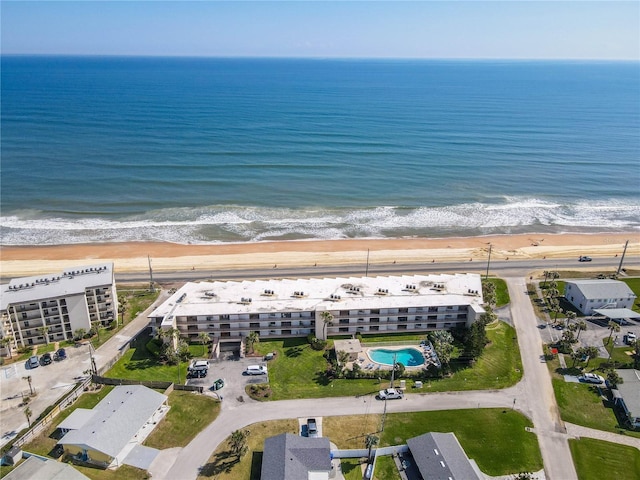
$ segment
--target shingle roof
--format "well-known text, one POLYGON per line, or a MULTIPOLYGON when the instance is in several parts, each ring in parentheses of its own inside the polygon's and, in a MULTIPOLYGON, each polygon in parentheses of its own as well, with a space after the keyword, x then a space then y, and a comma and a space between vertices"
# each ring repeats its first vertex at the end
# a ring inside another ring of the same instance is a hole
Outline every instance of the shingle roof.
POLYGON ((615 369, 619 376, 623 379, 623 383, 617 385, 617 389, 621 395, 628 410, 633 417, 640 417, 640 371, 632 369, 615 369))
POLYGON ((407 440, 407 444, 423 478, 431 480, 483 480, 476 471, 453 433, 439 433, 433 432, 416 437, 407 440))
POLYGON ((265 439, 262 464, 261 480, 299 480, 308 479, 308 472, 327 472, 331 471, 330 443, 327 437, 309 438, 286 433, 265 439))
POLYGON ((88 417, 86 423, 76 430, 72 430, 63 437, 58 443, 64 445, 81 445, 106 454, 112 457, 116 457, 153 414, 166 400, 167 396, 140 385, 130 385, 128 386, 116 386, 93 410, 94 414, 88 417))
POLYGON ((45 459, 35 456, 31 456, 4 477, 4 480, 88 480, 90 479, 68 464, 49 459, 45 459))

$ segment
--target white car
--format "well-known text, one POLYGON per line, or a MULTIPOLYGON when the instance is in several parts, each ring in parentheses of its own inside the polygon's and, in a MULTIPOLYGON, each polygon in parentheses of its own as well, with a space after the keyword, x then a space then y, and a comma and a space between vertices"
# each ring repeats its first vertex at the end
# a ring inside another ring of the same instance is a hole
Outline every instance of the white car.
POLYGON ((595 384, 603 384, 605 379, 601 376, 596 374, 590 373, 585 373, 579 377, 579 380, 583 382, 595 384))
POLYGON ((626 332, 628 333, 624 336, 624 340, 625 344, 629 345, 638 338, 637 337, 633 332, 626 332))
POLYGON ((402 399, 404 394, 403 394, 402 390, 393 388, 389 388, 384 390, 379 391, 378 398, 382 400, 395 399, 402 399))

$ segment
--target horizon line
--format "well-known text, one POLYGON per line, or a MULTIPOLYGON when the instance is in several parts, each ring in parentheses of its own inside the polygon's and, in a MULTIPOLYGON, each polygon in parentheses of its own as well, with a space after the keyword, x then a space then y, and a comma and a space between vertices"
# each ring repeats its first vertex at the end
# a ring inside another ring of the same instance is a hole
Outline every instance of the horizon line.
POLYGON ((81 53, 11 53, 1 52, 0 57, 74 57, 97 58, 152 58, 191 59, 243 59, 266 60, 386 60, 439 61, 567 61, 578 62, 582 61, 613 62, 640 62, 640 58, 613 58, 591 57, 406 57, 384 56, 313 56, 277 55, 267 56, 245 55, 178 55, 156 54, 103 54, 81 53))

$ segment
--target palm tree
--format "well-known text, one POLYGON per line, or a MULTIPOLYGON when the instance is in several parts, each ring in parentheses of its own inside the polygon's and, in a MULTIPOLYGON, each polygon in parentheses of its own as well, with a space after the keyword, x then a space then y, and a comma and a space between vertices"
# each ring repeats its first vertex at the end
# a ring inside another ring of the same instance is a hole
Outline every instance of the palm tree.
POLYGON ((587 329, 587 325, 585 321, 583 320, 581 320, 576 323, 577 327, 577 335, 576 339, 579 339, 580 333, 580 332, 585 330, 587 329))
POLYGON ((119 303, 118 308, 118 313, 120 314, 121 318, 121 324, 124 325, 124 316, 126 312, 127 308, 127 298, 124 296, 120 296, 122 297, 118 298, 119 303))
POLYGON ((247 447, 246 443, 249 432, 248 430, 237 430, 232 432, 229 443, 231 447, 232 452, 239 458, 243 456, 247 452, 247 447))
POLYGON ((38 330, 45 338, 46 343, 48 346, 49 342, 48 332, 50 328, 50 327, 46 325, 42 325, 44 326, 38 328, 38 330))
POLYGON ((568 327, 571 322, 575 320, 577 316, 576 312, 569 310, 565 312, 566 318, 566 326, 568 327))
POLYGON ((31 428, 30 418, 31 418, 33 413, 32 413, 31 409, 27 406, 24 411, 24 413, 28 421, 29 428, 31 428))
POLYGON ((366 437, 365 441, 365 445, 368 450, 368 459, 372 458, 371 457, 371 449, 379 443, 379 439, 377 436, 370 434, 369 433, 366 437))
POLYGON ((610 320, 608 324, 608 328, 610 331, 610 335, 607 341, 607 344, 609 344, 611 340, 612 335, 614 332, 619 332, 620 330, 620 326, 618 323, 611 321, 610 320))
POLYGON ((591 359, 597 357, 599 352, 598 348, 594 346, 590 346, 588 347, 584 347, 584 353, 587 357, 587 362, 584 368, 588 367, 589 363, 591 359))
POLYGON ((0 340, 0 345, 2 345, 2 347, 7 349, 9 355, 9 359, 11 359, 12 358, 11 343, 13 339, 11 336, 6 336, 1 339, 0 340))
POLYGON ((29 385, 30 391, 30 395, 33 396, 34 392, 33 393, 32 382, 32 377, 30 376, 24 376, 26 377, 22 377, 22 379, 27 380, 29 385))
POLYGON ((254 353, 254 345, 259 342, 259 335, 256 331, 252 331, 248 334, 247 338, 248 346, 249 344, 250 353, 254 353))
POLYGON ((327 340, 327 331, 328 325, 332 323, 334 319, 334 317, 331 312, 330 312, 326 310, 321 313, 321 317, 323 321, 324 325, 323 326, 323 340, 327 340))
POLYGON ((198 336, 198 340, 202 343, 203 349, 203 357, 205 353, 205 345, 209 343, 210 339, 209 334, 208 334, 205 332, 200 332, 198 336))
POLYGON ((623 383, 623 380, 617 372, 613 369, 609 369, 606 375, 609 382, 613 387, 617 387, 618 385, 623 383))

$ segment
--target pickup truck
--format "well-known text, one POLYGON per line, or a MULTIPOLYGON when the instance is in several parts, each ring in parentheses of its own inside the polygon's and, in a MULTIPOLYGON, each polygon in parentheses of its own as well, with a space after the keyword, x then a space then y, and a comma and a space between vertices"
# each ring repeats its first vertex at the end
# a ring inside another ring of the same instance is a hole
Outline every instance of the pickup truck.
POLYGON ((379 391, 379 393, 377 397, 381 400, 398 399, 402 399, 404 395, 401 389, 389 388, 384 390, 379 391))

